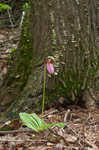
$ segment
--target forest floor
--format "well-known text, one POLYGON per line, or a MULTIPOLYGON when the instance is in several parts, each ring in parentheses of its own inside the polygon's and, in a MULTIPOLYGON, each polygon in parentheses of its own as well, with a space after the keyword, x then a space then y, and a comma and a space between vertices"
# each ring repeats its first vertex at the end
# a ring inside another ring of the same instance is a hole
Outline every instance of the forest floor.
MULTIPOLYGON (((98 109, 91 111, 87 109, 74 105, 70 105, 72 106, 66 106, 66 109, 61 106, 57 107, 59 108, 54 107, 50 109, 45 111, 44 118, 43 118, 47 123, 58 122, 65 122, 67 126, 63 129, 54 126, 54 127, 43 132, 38 133, 38 134, 33 132, 32 130, 28 131, 26 127, 22 125, 21 121, 16 120, 13 122, 10 121, 5 123, 0 122, 0 150, 99 150, 99 109, 98 109), (4 131, 5 126, 9 127, 8 131, 4 131)), ((19 41, 20 32, 17 28, 12 30, 6 29, 0 30, 0 67, 4 61, 2 60, 7 60, 10 54, 12 48, 16 48, 19 41)), ((2 67, 1 68, 0 72, 2 72, 2 67)), ((41 116, 40 114, 37 115, 41 116)))
MULTIPOLYGON (((58 109, 52 108, 46 111, 43 119, 48 123, 57 122, 65 122, 67 126, 63 129, 55 126, 49 130, 49 129, 43 132, 38 133, 34 133, 32 130, 28 131, 26 127, 21 124, 20 121, 16 120, 15 122, 11 123, 9 123, 9 130, 7 131, 0 131, 0 150, 99 150, 99 110, 89 111, 87 109, 81 108, 79 106, 71 105, 73 106, 69 106, 65 109, 61 107, 58 109)), ((5 124, 0 125, 1 130, 5 128, 2 127, 5 126, 5 124)), ((6 124, 7 127, 7 122, 6 124)))

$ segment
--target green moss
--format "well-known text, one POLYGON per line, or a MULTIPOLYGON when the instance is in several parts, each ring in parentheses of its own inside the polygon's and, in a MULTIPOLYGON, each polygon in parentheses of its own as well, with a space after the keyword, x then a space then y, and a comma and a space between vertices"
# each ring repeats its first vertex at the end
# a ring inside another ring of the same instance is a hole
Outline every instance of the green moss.
POLYGON ((78 80, 78 76, 73 72, 69 72, 66 74, 63 73, 65 72, 61 72, 57 78, 55 78, 55 83, 52 89, 51 90, 51 91, 47 89, 46 92, 46 102, 50 103, 50 102, 54 100, 58 100, 60 97, 64 97, 68 99, 69 101, 66 103, 71 103, 73 99, 72 98, 73 94, 72 96, 73 93, 76 99, 77 98, 76 100, 75 98, 75 103, 77 99, 77 102, 80 96, 81 98, 82 94, 82 89, 81 89, 83 84, 83 80, 78 80), (61 82, 62 80, 64 82, 61 82), (61 77, 61 81, 60 80, 61 77))
POLYGON ((83 84, 83 80, 80 80, 79 82, 77 74, 73 72, 69 72, 65 75, 61 76, 62 80, 63 80, 65 85, 66 85, 65 89, 61 83, 61 89, 63 90, 64 96, 66 96, 71 97, 72 95, 72 93, 74 93, 76 97, 77 95, 79 97, 81 93, 81 88, 83 84))
MULTIPOLYGON (((23 27, 23 30, 21 34, 21 38, 19 46, 16 51, 16 55, 15 57, 17 57, 16 63, 16 65, 12 67, 16 67, 12 69, 14 70, 9 74, 8 85, 10 84, 11 86, 12 82, 13 82, 13 83, 12 87, 16 87, 20 88, 24 87, 24 86, 27 81, 28 76, 30 73, 32 69, 31 70, 32 66, 32 57, 33 59, 32 50, 32 34, 30 30, 30 24, 29 15, 31 14, 27 13, 26 19, 25 19, 23 27), (17 55, 19 56, 18 58, 17 56, 17 55)), ((13 58, 15 59, 16 59, 16 58, 13 58)))

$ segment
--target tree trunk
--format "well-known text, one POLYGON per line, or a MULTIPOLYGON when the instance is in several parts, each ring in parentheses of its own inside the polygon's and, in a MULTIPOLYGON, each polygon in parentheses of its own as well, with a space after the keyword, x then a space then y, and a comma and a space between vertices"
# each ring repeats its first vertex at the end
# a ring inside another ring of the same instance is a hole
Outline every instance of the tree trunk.
POLYGON ((99 14, 98 1, 94 0, 58 0, 54 0, 50 1, 44 0, 40 1, 38 0, 34 1, 30 1, 31 8, 26 15, 24 22, 20 43, 18 48, 15 53, 14 62, 10 61, 9 70, 4 80, 4 82, 0 90, 0 109, 3 113, 3 117, 12 118, 18 117, 18 113, 22 111, 32 112, 35 111, 37 112, 41 110, 41 104, 43 88, 43 75, 44 61, 47 56, 52 55, 55 57, 56 63, 56 70, 59 74, 56 76, 51 78, 47 77, 46 94, 46 107, 49 103, 53 103, 53 100, 57 100, 61 97, 63 97, 69 102, 77 103, 80 101, 85 102, 86 106, 91 108, 96 107, 96 103, 99 103, 99 84, 98 80, 99 76, 99 50, 98 40, 99 36, 97 30, 99 27, 98 18, 99 20, 99 14))

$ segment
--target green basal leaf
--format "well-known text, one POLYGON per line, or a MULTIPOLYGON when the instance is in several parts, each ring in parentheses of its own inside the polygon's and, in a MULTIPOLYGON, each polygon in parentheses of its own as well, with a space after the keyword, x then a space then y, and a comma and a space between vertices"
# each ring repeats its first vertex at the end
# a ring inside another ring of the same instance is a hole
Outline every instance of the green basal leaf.
POLYGON ((37 125, 38 123, 38 130, 42 130, 43 126, 45 126, 46 123, 45 123, 43 119, 41 119, 34 113, 35 114, 31 114, 33 120, 36 121, 37 125))
POLYGON ((31 114, 25 113, 21 113, 19 114, 21 121, 22 119, 23 124, 37 132, 46 130, 47 129, 51 127, 56 126, 63 128, 67 125, 64 123, 56 123, 48 124, 44 122, 44 120, 39 118, 35 113, 31 114))
POLYGON ((47 128, 51 128, 51 127, 55 126, 63 128, 66 126, 66 123, 53 123, 51 124, 47 124, 47 128))
POLYGON ((39 131, 38 128, 39 130, 39 125, 38 124, 36 120, 35 122, 35 118, 34 120, 32 115, 34 114, 21 113, 19 114, 21 121, 22 119, 23 124, 37 132, 39 131))
POLYGON ((37 132, 39 131, 43 131, 45 128, 46 123, 45 123, 43 119, 40 119, 35 113, 33 114, 21 113, 19 114, 21 121, 22 119, 23 124, 37 132))
POLYGON ((54 123, 51 125, 56 126, 63 128, 66 126, 66 123, 54 123))

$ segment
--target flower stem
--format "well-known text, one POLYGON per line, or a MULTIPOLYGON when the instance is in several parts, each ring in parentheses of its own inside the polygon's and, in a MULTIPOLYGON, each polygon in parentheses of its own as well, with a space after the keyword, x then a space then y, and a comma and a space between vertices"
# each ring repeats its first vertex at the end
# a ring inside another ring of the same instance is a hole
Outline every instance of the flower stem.
POLYGON ((43 89, 43 94, 42 107, 42 117, 44 112, 45 99, 45 94, 46 82, 46 64, 44 64, 44 76, 43 89))

